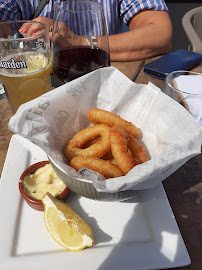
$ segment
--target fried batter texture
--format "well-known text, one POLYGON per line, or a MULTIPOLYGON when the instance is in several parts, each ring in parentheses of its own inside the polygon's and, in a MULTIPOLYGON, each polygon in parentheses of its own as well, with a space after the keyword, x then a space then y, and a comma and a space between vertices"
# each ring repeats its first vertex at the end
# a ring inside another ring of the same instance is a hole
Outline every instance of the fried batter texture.
POLYGON ((139 134, 138 128, 133 124, 110 112, 95 108, 88 111, 88 117, 94 126, 86 128, 78 132, 71 140, 67 142, 64 148, 64 155, 69 162, 71 167, 78 171, 80 168, 85 167, 95 171, 103 175, 106 179, 109 178, 120 177, 126 175, 133 167, 149 160, 149 159, 142 146, 136 138, 139 134))
POLYGON ((139 131, 137 127, 133 124, 123 119, 119 116, 112 113, 111 112, 96 108, 95 108, 88 111, 88 115, 87 115, 90 121, 94 124, 105 124, 111 126, 118 125, 135 137, 138 137, 139 135, 139 131))
POLYGON ((110 129, 110 141, 112 154, 115 159, 117 164, 122 171, 126 174, 135 166, 141 163, 133 157, 128 147, 128 133, 122 128, 116 125, 110 129))
POLYGON ((133 158, 137 160, 141 163, 148 161, 149 159, 146 154, 142 146, 137 139, 132 136, 133 135, 128 134, 128 147, 130 150, 132 154, 133 158))
POLYGON ((80 155, 84 156, 88 156, 101 157, 110 151, 109 132, 110 127, 106 125, 102 124, 98 125, 86 128, 80 131, 68 142, 67 143, 64 148, 64 154, 67 160, 69 161, 74 157, 80 155), (95 143, 83 149, 82 147, 89 141, 96 138, 100 136, 100 140, 95 141, 95 143))
POLYGON ((117 177, 124 176, 124 174, 117 165, 113 164, 108 160, 103 160, 98 158, 92 157, 81 156, 77 156, 70 160, 70 166, 74 168, 74 169, 78 171, 80 168, 85 167, 95 171, 99 173, 105 177, 106 178, 112 178, 117 177))

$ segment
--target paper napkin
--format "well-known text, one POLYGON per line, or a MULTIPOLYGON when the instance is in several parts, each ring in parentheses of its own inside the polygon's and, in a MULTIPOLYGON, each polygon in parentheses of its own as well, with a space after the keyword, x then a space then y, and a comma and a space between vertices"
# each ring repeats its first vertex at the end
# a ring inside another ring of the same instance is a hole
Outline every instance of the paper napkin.
POLYGON ((59 162, 68 175, 75 177, 82 177, 79 173, 69 166, 63 155, 63 149, 65 144, 69 140, 80 130, 90 125, 87 115, 88 110, 96 107, 110 111, 135 124, 140 129, 140 134, 139 139, 149 156, 150 160, 133 168, 127 175, 123 177, 101 180, 89 171, 87 175, 92 179, 93 184, 98 191, 115 192, 123 190, 143 189, 152 188, 175 171, 191 158, 200 153, 202 137, 200 128, 189 112, 171 98, 164 94, 161 90, 151 83, 146 85, 133 83, 124 75, 116 69, 112 67, 97 70, 59 87, 29 102, 22 105, 11 119, 9 123, 9 129, 18 134, 28 139, 39 146, 50 156, 59 162))

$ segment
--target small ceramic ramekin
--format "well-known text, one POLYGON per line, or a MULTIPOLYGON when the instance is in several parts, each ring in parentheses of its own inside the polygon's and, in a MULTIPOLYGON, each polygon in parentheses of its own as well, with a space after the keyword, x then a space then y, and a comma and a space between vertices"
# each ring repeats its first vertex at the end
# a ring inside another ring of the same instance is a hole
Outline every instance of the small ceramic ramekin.
MULTIPOLYGON (((28 167, 22 174, 19 181, 19 190, 22 196, 26 202, 29 206, 36 210, 43 211, 44 211, 44 206, 41 200, 37 200, 31 197, 24 191, 23 185, 22 181, 23 182, 24 177, 30 174, 32 174, 38 169, 46 165, 47 164, 49 164, 49 161, 43 161, 36 163, 28 167)), ((65 201, 70 191, 68 187, 66 187, 63 192, 59 194, 56 198, 62 201, 65 201)))

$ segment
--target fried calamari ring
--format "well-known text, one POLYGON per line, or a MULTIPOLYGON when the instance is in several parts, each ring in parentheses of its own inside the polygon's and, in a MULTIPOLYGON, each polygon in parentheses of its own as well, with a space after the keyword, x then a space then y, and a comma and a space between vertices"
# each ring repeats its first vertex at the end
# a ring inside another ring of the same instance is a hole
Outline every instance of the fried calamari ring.
POLYGON ((109 132, 110 127, 106 125, 102 124, 101 124, 99 125, 98 125, 86 128, 80 131, 68 142, 66 144, 64 148, 64 154, 67 160, 69 161, 74 157, 78 155, 87 156, 100 157, 104 155, 108 152, 110 151, 109 132), (90 140, 97 138, 98 137, 100 137, 100 139, 92 145, 84 149, 82 149, 83 145, 85 145, 89 139, 90 140))
POLYGON ((101 140, 101 137, 99 136, 97 137, 89 140, 80 148, 84 149, 89 147, 94 144, 100 140, 101 140))
POLYGON ((130 150, 132 154, 133 158, 137 159, 140 163, 142 163, 148 161, 149 159, 142 146, 137 139, 133 137, 133 136, 129 134, 128 139, 128 147, 130 150))
POLYGON ((106 153, 105 155, 101 157, 101 159, 106 160, 108 160, 114 164, 116 164, 116 161, 112 154, 111 150, 110 152, 106 153))
POLYGON ((122 128, 118 126, 113 126, 110 130, 110 136, 111 148, 112 154, 115 159, 117 164, 124 174, 126 174, 135 166, 139 164, 139 162, 133 158, 131 152, 128 148, 128 142, 127 137, 128 135, 126 131, 122 128))
POLYGON ((123 119, 119 116, 112 113, 111 112, 96 108, 95 108, 88 111, 88 117, 90 121, 94 124, 98 124, 102 123, 111 126, 118 125, 135 137, 138 137, 139 133, 139 131, 137 127, 133 124, 123 119))
POLYGON ((109 161, 108 160, 104 160, 94 157, 81 156, 77 156, 70 160, 70 166, 74 168, 74 169, 78 171, 80 168, 85 167, 89 169, 93 170, 99 173, 105 177, 106 178, 112 178, 119 177, 124 175, 123 173, 117 165, 113 164, 109 161))

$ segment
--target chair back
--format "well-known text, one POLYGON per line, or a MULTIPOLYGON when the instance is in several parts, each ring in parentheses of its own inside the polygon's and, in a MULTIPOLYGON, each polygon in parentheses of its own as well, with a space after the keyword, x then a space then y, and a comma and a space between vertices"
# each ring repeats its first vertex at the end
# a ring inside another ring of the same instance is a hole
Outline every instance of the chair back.
POLYGON ((182 21, 182 25, 186 35, 188 39, 190 44, 188 49, 195 52, 202 54, 202 6, 200 7, 198 7, 189 11, 183 16, 182 21))

